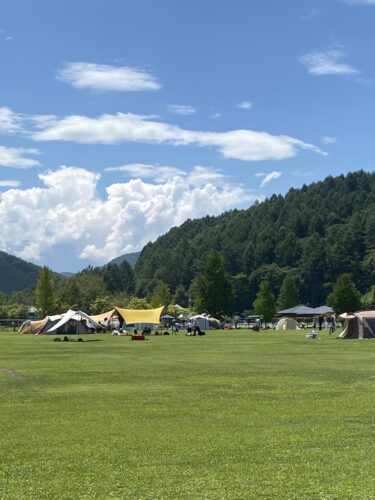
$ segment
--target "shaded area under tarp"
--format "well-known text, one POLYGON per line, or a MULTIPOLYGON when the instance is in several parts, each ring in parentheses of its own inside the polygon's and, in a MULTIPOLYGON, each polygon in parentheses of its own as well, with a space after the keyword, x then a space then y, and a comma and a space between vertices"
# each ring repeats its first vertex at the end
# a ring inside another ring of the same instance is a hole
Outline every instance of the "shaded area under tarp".
POLYGON ((114 309, 111 310, 100 314, 95 315, 91 315, 90 318, 98 323, 103 326, 107 327, 109 322, 113 316, 116 311, 115 307, 114 309))

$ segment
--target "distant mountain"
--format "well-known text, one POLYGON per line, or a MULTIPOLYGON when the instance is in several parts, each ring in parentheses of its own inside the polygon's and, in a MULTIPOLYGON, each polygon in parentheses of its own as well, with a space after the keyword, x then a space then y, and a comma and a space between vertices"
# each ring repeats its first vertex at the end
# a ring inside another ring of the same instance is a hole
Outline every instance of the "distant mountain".
POLYGON ((0 250, 0 291, 8 294, 17 291, 25 289, 35 285, 39 277, 41 267, 18 258, 0 250))
POLYGON ((141 252, 135 252, 127 254, 118 257, 110 261, 108 264, 119 264, 123 262, 125 260, 134 268, 138 260, 139 256, 141 252))
POLYGON ((70 272, 63 272, 59 273, 61 276, 66 277, 70 277, 74 275, 76 273, 70 272))

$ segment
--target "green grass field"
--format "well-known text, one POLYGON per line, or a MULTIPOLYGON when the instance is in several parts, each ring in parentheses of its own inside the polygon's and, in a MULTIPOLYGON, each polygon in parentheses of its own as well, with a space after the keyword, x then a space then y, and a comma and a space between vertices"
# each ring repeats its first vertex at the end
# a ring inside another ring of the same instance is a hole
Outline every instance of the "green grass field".
POLYGON ((303 332, 256 332, 242 331, 210 332, 203 338, 179 336, 151 337, 145 342, 133 342, 127 337, 96 335, 88 342, 54 342, 51 336, 23 336, 3 332, 0 337, 1 431, 0 499, 7 499, 262 499, 375 499, 375 417, 375 341, 332 340, 324 331, 319 340, 306 340, 303 332))

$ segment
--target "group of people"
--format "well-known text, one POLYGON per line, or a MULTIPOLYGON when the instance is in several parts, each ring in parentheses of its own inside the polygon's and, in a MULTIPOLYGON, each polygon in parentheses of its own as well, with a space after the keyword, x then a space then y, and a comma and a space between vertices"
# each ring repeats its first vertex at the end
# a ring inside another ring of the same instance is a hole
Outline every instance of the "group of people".
POLYGON ((314 317, 313 324, 313 329, 310 334, 306 334, 306 338, 310 338, 315 339, 318 335, 318 329, 320 331, 324 328, 323 327, 324 322, 330 336, 335 332, 337 324, 336 319, 336 314, 334 313, 330 316, 325 317, 321 315, 318 318, 314 317))
POLYGON ((186 325, 187 336, 200 336, 205 335, 205 332, 202 331, 199 326, 197 322, 195 320, 194 322, 188 321, 186 325))
POLYGON ((320 332, 323 328, 323 324, 325 323, 325 325, 330 335, 331 335, 335 332, 337 324, 336 319, 336 314, 334 313, 330 316, 325 317, 321 315, 317 318, 314 318, 313 325, 313 329, 316 330, 318 324, 318 328, 320 332))

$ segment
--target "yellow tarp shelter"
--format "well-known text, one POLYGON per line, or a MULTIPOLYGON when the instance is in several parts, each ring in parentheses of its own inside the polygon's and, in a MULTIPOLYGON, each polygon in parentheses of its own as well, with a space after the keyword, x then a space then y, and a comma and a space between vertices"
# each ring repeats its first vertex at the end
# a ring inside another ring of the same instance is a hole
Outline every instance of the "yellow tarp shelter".
POLYGON ((110 311, 96 315, 89 316, 93 319, 93 320, 102 325, 103 325, 107 326, 109 321, 115 312, 116 310, 115 308, 110 311))
POLYGON ((116 310, 121 316, 127 324, 160 324, 160 316, 165 306, 160 307, 155 309, 142 310, 126 309, 115 307, 116 310))

